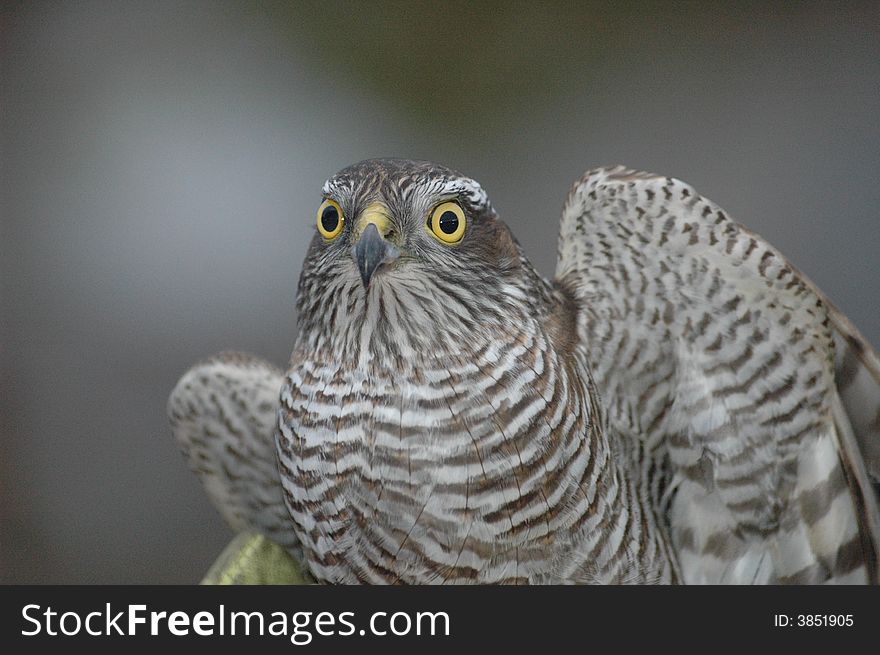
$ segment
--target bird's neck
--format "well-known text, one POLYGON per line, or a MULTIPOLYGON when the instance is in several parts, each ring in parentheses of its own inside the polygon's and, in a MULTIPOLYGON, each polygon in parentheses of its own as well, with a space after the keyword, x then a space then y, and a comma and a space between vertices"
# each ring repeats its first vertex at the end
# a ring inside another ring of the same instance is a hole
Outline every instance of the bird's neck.
POLYGON ((300 316, 300 328, 294 358, 305 357, 337 362, 347 367, 375 373, 386 370, 399 372, 421 367, 431 362, 471 361, 480 353, 498 343, 514 343, 525 333, 538 332, 545 311, 535 305, 518 286, 511 284, 500 285, 489 292, 463 287, 439 292, 417 280, 383 279, 379 277, 366 290, 353 284, 341 290, 331 309, 310 312, 307 306, 300 316))

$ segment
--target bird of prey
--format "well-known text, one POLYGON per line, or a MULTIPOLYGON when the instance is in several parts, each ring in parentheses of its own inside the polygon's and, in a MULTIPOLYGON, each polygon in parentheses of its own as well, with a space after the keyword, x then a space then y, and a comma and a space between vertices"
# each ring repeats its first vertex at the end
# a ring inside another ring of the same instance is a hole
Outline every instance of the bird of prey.
POLYGON ((216 506, 235 530, 259 530, 305 563, 316 581, 327 583, 737 583, 877 583, 880 542, 880 359, 868 343, 816 287, 772 246, 680 180, 616 167, 591 170, 574 184, 563 206, 555 277, 548 281, 537 272, 477 181, 430 162, 378 158, 352 165, 326 181, 297 291, 298 332, 287 372, 249 355, 223 353, 188 370, 171 394, 168 410, 176 439, 216 506))

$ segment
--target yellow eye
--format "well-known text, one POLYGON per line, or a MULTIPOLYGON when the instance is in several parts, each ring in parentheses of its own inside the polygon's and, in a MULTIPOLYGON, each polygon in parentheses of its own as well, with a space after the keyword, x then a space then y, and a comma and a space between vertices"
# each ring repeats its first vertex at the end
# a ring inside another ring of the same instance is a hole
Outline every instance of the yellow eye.
POLYGON ((432 235, 442 242, 449 244, 457 243, 462 239, 466 224, 464 212, 458 204, 453 202, 445 202, 436 207, 432 212, 427 222, 427 228, 432 235))
POLYGON ((330 199, 326 199, 320 206, 317 213, 317 224, 318 230, 325 239, 331 240, 336 238, 342 231, 344 220, 342 210, 338 203, 330 199))

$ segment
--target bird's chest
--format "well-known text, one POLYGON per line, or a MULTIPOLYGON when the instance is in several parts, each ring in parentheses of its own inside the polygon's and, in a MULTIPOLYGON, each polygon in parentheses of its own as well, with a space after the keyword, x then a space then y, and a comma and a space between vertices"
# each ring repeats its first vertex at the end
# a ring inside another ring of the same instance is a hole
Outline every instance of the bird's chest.
MULTIPOLYGON (((558 535, 548 521, 538 518, 548 507, 541 488, 548 463, 547 448, 550 444, 548 406, 530 393, 526 377, 487 375, 471 362, 456 369, 421 370, 410 375, 344 371, 337 367, 305 363, 292 370, 283 393, 279 450, 286 499, 316 578, 332 582, 525 581, 531 573, 546 565, 558 535)), ((549 449, 561 459, 564 447, 549 449)))

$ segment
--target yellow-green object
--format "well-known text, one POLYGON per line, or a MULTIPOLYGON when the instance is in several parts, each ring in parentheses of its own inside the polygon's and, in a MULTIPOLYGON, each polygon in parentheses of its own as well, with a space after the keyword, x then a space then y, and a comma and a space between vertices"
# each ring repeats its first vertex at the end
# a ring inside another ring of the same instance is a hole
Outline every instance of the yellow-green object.
POLYGON ((202 585, 312 584, 312 579, 299 563, 282 547, 260 534, 245 532, 237 535, 224 550, 201 581, 202 585))

